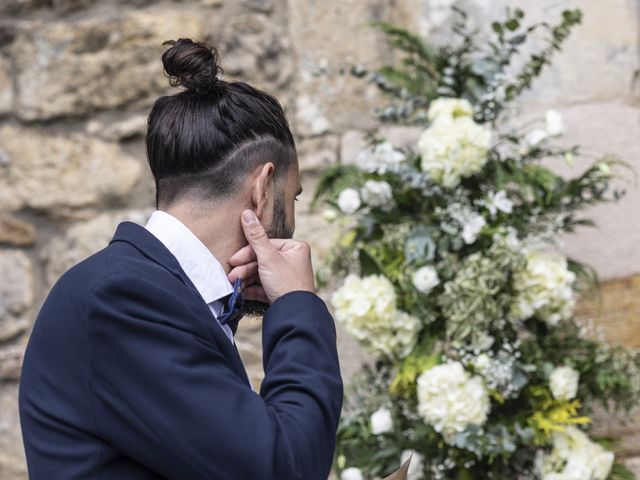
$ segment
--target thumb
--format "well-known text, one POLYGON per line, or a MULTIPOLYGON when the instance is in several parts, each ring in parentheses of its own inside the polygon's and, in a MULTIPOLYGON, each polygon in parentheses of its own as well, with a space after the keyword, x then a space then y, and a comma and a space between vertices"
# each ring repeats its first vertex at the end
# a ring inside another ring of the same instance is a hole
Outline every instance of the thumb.
POLYGON ((271 244, 264 228, 255 214, 252 210, 246 209, 241 213, 243 231, 247 240, 255 252, 258 262, 273 254, 275 247, 271 244))

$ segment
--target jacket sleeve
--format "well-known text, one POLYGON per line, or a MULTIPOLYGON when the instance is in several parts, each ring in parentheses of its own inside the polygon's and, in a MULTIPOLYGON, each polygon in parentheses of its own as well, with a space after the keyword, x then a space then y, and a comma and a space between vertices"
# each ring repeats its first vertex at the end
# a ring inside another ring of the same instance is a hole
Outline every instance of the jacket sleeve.
POLYGON ((121 452, 168 479, 326 479, 330 471, 335 447, 335 438, 342 402, 343 389, 336 348, 335 324, 324 302, 314 292, 294 291, 280 297, 268 309, 263 319, 263 357, 265 376, 259 394, 253 391, 233 370, 214 342, 197 334, 199 329, 184 327, 200 321, 175 292, 150 279, 119 273, 109 275, 93 288, 87 308, 90 356, 89 375, 96 429, 103 438, 121 452))

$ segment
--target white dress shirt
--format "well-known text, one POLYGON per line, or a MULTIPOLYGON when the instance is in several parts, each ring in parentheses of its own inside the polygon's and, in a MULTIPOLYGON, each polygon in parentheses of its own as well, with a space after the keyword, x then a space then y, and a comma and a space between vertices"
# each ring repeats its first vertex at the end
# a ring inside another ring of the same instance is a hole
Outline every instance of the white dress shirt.
MULTIPOLYGON (((171 252, 178 261, 183 270, 208 305, 217 321, 224 308, 224 303, 218 300, 234 291, 223 267, 211 252, 182 222, 172 215, 164 211, 156 210, 151 215, 145 227, 149 231, 171 252)), ((234 343, 232 329, 227 325, 222 325, 218 322, 230 341, 234 343)))

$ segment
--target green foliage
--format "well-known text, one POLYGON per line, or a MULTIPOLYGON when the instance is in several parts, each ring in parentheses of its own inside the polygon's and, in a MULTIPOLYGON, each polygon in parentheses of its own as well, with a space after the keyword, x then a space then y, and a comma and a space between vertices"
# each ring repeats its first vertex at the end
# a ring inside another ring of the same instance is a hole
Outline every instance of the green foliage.
MULTIPOLYGON (((583 213, 587 207, 621 199, 625 192, 612 189, 612 181, 624 163, 611 156, 600 157, 579 174, 566 177, 555 172, 551 159, 570 163, 581 154, 579 146, 557 147, 553 135, 533 143, 523 131, 512 131, 503 124, 505 109, 531 86, 582 18, 580 10, 565 10, 555 26, 545 22, 528 25, 522 9, 507 9, 504 17, 492 23, 489 33, 469 29, 466 13, 455 7, 454 41, 437 47, 401 27, 383 22, 373 23, 399 55, 397 63, 370 71, 354 66, 351 73, 377 85, 392 102, 375 114, 384 121, 433 128, 428 113, 434 101, 449 97, 476 125, 494 131, 493 142, 479 170, 462 176, 455 186, 439 183, 422 162, 431 152, 399 151, 373 135, 370 139, 374 167, 362 163, 337 165, 324 171, 313 197, 313 210, 322 202, 335 211, 342 234, 321 268, 318 283, 353 272, 362 276, 383 274, 392 284, 398 301, 396 307, 422 323, 412 351, 403 357, 382 355, 359 373, 346 391, 335 460, 336 471, 358 466, 366 476, 383 476, 398 468, 401 451, 412 448, 424 458, 423 478, 494 479, 535 479, 535 454, 550 446, 553 434, 575 424, 587 428, 595 404, 628 411, 640 400, 640 351, 602 344, 586 333, 578 321, 564 314, 552 322, 538 311, 553 302, 570 300, 556 295, 582 291, 598 294, 598 278, 593 269, 574 260, 545 266, 548 271, 527 275, 530 261, 525 249, 552 248, 555 235, 593 224, 583 213), (420 414, 418 378, 436 365, 458 361, 470 376, 480 377, 490 399, 490 413, 483 426, 471 423, 451 436, 435 430, 420 414), (580 376, 575 398, 558 399, 551 393, 550 374, 561 365, 573 368, 580 376), (392 413, 393 430, 374 436, 370 416, 382 406, 392 413), (341 214, 338 198, 347 187, 356 191, 363 203, 353 213, 341 214), (387 185, 389 198, 374 202, 364 194, 371 182, 387 185), (522 315, 513 314, 521 300, 521 288, 530 288, 534 299, 522 315), (523 57, 524 46, 536 34, 541 48, 523 57), (561 279, 573 278, 567 268, 579 279, 567 287, 561 279), (500 205, 498 193, 509 203, 500 205), (415 280, 421 270, 425 277, 415 280)), ((616 463, 609 479, 629 479, 630 472, 616 463)), ((363 292, 357 292, 368 302, 376 303, 363 292)))
POLYGON ((559 24, 552 26, 544 22, 527 26, 524 21, 525 13, 521 9, 507 10, 504 19, 491 23, 494 37, 486 41, 478 41, 481 37, 478 32, 470 29, 467 24, 467 14, 461 9, 453 7, 457 17, 452 29, 459 38, 459 42, 434 48, 418 36, 401 27, 384 22, 376 22, 369 24, 382 32, 391 46, 403 55, 398 66, 386 65, 370 73, 362 67, 354 67, 350 73, 367 79, 396 101, 376 113, 382 120, 397 123, 426 124, 426 111, 430 102, 439 97, 466 98, 478 107, 475 118, 481 122, 495 120, 506 105, 514 100, 532 85, 533 80, 541 74, 545 66, 549 64, 554 53, 560 49, 573 27, 581 23, 582 15, 579 10, 565 10, 559 24), (545 47, 532 54, 517 73, 511 75, 514 79, 508 82, 503 80, 514 59, 519 55, 529 35, 538 30, 545 30, 547 34, 545 47))

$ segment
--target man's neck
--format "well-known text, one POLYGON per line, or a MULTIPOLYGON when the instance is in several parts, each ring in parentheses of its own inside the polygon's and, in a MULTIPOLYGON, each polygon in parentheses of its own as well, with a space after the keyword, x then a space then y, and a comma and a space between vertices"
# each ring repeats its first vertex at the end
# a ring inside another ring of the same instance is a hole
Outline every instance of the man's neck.
POLYGON ((180 220, 211 252, 223 267, 227 274, 232 270, 228 260, 234 253, 247 244, 240 225, 240 211, 225 205, 221 205, 214 214, 202 214, 189 202, 183 202, 170 206, 165 211, 180 220))

